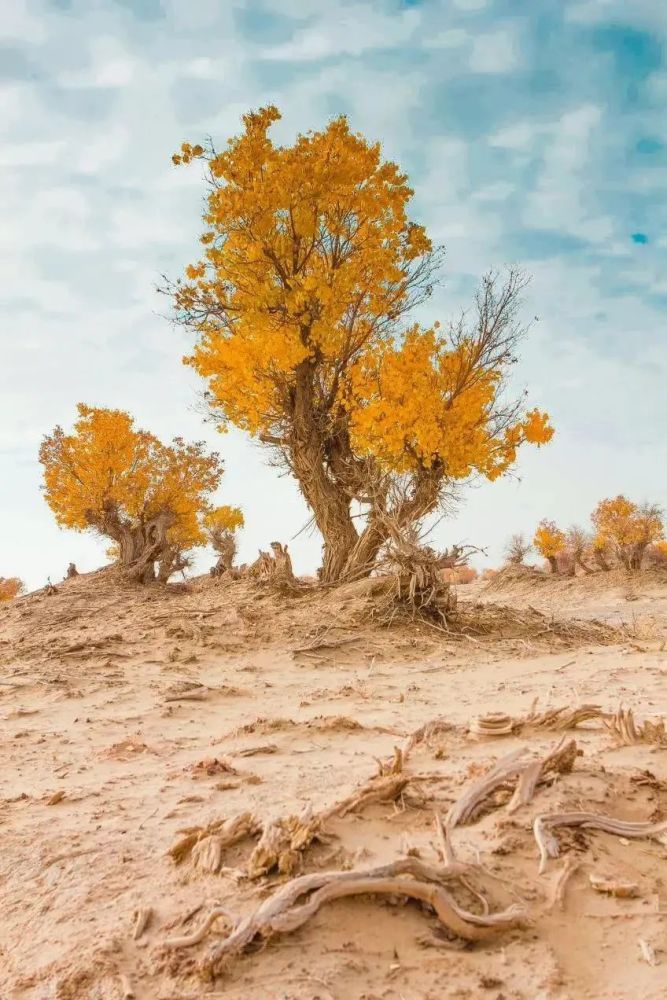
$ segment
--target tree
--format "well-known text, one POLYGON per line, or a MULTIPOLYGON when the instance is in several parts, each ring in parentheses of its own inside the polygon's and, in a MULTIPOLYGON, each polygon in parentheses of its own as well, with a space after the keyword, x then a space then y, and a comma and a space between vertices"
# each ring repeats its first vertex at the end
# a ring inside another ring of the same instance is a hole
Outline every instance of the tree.
POLYGON ((592 571, 586 557, 591 552, 592 546, 592 541, 588 533, 582 528, 576 525, 572 525, 568 530, 566 534, 566 552, 571 564, 571 575, 575 574, 577 565, 586 573, 590 573, 592 571))
POLYGON ((557 557, 565 551, 566 545, 566 536, 556 525, 553 521, 544 519, 538 524, 533 540, 533 544, 537 551, 549 562, 552 572, 557 574, 559 570, 557 557))
POLYGON ((596 543, 599 548, 610 547, 618 559, 627 570, 640 570, 647 549, 652 543, 661 539, 664 534, 663 512, 658 505, 645 503, 640 506, 620 495, 614 498, 602 500, 593 513, 592 521, 596 531, 596 543))
POLYGON ((522 533, 518 533, 511 536, 506 545, 505 550, 505 560, 507 564, 516 566, 523 565, 526 556, 530 551, 532 547, 531 543, 527 541, 522 533))
POLYGON ((412 191, 396 164, 382 160, 380 146, 351 131, 345 118, 336 118, 322 131, 299 136, 292 146, 275 146, 267 133, 280 114, 273 106, 244 116, 244 131, 221 152, 184 143, 175 163, 203 158, 208 164, 209 188, 201 259, 187 268, 185 278, 168 287, 179 319, 195 336, 195 347, 187 362, 208 382, 207 399, 222 428, 233 425, 261 440, 296 478, 324 540, 323 581, 369 574, 391 524, 406 527, 429 515, 455 484, 477 474, 495 480, 511 467, 523 442, 543 444, 554 434, 544 413, 524 409, 523 399, 507 400, 503 390, 523 331, 517 313, 526 278, 512 269, 503 284, 497 275, 486 275, 477 297, 474 317, 462 317, 445 331, 406 324, 406 314, 429 297, 443 252, 432 245, 423 227, 407 218, 412 191))
POLYGON ((217 562, 211 570, 211 575, 220 576, 232 570, 236 551, 235 531, 245 523, 240 509, 227 506, 222 506, 207 513, 202 521, 208 541, 218 556, 217 562))
POLYGON ((0 603, 10 601, 24 592, 25 588, 24 584, 19 578, 15 577, 5 578, 0 576, 0 603))
POLYGON ((81 531, 91 529, 113 540, 112 551, 128 579, 147 582, 155 578, 155 564, 159 563, 159 577, 164 580, 184 564, 185 552, 206 542, 201 519, 212 510, 211 498, 221 479, 223 470, 218 454, 205 454, 203 443, 186 444, 180 437, 167 446, 149 433, 135 428, 133 419, 124 411, 95 408, 80 404, 73 434, 66 434, 60 426, 42 440, 39 457, 44 469, 45 497, 59 525, 81 531))

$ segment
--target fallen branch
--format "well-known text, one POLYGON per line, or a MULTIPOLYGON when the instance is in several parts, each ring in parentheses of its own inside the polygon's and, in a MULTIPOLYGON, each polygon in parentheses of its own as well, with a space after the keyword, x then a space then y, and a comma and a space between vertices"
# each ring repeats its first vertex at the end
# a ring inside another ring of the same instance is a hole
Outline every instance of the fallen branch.
POLYGON ((511 812, 530 801, 539 783, 559 773, 567 773, 571 771, 577 754, 577 745, 573 739, 566 743, 562 741, 547 756, 540 760, 525 759, 525 749, 515 750, 499 760, 487 773, 467 787, 459 798, 451 807, 446 818, 446 824, 449 829, 469 822, 487 806, 492 795, 500 789, 510 787, 516 779, 517 783, 508 807, 511 812))
MULTIPOLYGON (((213 973, 217 972, 225 961, 244 952, 256 939, 267 940, 277 934, 294 932, 315 915, 323 904, 339 898, 367 894, 396 895, 418 900, 431 906, 442 924, 452 933, 468 941, 483 941, 505 931, 528 926, 528 916, 521 907, 513 905, 505 910, 484 915, 474 914, 461 908, 443 884, 459 879, 469 867, 459 865, 434 868, 414 858, 406 858, 390 864, 364 871, 338 871, 310 874, 293 879, 261 903, 253 913, 239 922, 224 941, 211 950, 205 961, 206 969, 213 973)), ((186 947, 199 941, 208 928, 203 927, 188 937, 186 945, 183 938, 169 940, 164 944, 169 949, 186 947)))
POLYGON ((667 821, 656 823, 639 823, 627 822, 603 815, 587 812, 540 814, 534 820, 533 829, 540 856, 539 874, 543 874, 549 858, 557 858, 559 854, 559 843, 551 831, 559 827, 580 827, 586 829, 597 829, 620 837, 640 839, 641 838, 656 839, 662 842, 662 835, 667 833, 667 821))

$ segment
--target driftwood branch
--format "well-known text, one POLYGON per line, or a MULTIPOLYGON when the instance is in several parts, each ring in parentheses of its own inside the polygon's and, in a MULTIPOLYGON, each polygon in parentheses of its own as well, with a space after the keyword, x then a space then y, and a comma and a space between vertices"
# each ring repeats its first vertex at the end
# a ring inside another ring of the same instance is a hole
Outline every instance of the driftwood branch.
MULTIPOLYGON (((483 941, 510 929, 526 927, 530 921, 522 907, 514 905, 502 911, 480 915, 472 913, 462 908, 443 886, 460 878, 469 867, 456 865, 434 868, 414 858, 405 858, 390 864, 363 871, 337 871, 309 874, 293 879, 261 903, 254 912, 237 923, 227 938, 209 952, 205 965, 212 971, 217 971, 224 961, 240 954, 258 939, 266 941, 274 935, 293 932, 305 924, 326 903, 339 898, 361 895, 396 895, 418 900, 431 906, 442 924, 452 933, 468 941, 483 941)), ((175 938, 164 943, 168 949, 185 947, 199 942, 219 913, 213 911, 201 927, 186 938, 175 938)))
POLYGON ((627 822, 603 815, 587 812, 540 814, 534 820, 533 829, 540 856, 539 874, 544 872, 549 858, 557 858, 559 854, 559 843, 552 831, 559 827, 578 827, 586 829, 596 829, 621 837, 638 839, 642 838, 662 840, 667 833, 667 821, 656 823, 639 823, 627 822))

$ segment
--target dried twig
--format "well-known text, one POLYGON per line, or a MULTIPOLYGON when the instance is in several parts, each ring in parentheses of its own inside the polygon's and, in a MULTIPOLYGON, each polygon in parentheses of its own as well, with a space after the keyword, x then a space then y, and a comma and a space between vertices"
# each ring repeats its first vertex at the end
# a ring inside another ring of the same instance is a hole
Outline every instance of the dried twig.
POLYGON ((133 939, 138 940, 142 935, 149 925, 152 919, 154 912, 153 908, 149 906, 139 908, 135 913, 135 921, 133 931, 133 939))
POLYGON ((565 897, 565 892, 570 879, 579 868, 579 861, 572 855, 567 855, 562 869, 555 883, 552 900, 549 908, 552 909, 556 907, 561 910, 564 909, 565 897))

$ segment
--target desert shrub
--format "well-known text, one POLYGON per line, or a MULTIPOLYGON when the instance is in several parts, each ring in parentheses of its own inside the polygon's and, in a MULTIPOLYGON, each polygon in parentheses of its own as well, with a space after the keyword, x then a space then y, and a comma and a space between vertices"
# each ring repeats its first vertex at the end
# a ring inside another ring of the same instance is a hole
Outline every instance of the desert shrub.
POLYGON ((552 573, 559 573, 558 558, 566 555, 566 534, 556 526, 555 522, 545 519, 540 522, 537 528, 533 540, 533 544, 535 548, 547 561, 552 573))
POLYGON ((507 565, 523 565, 525 558, 531 550, 532 546, 522 533, 518 533, 511 536, 506 545, 504 553, 505 561, 507 565))
POLYGON ((5 578, 0 576, 0 602, 9 602, 24 592, 25 588, 24 584, 19 578, 15 577, 5 578))

